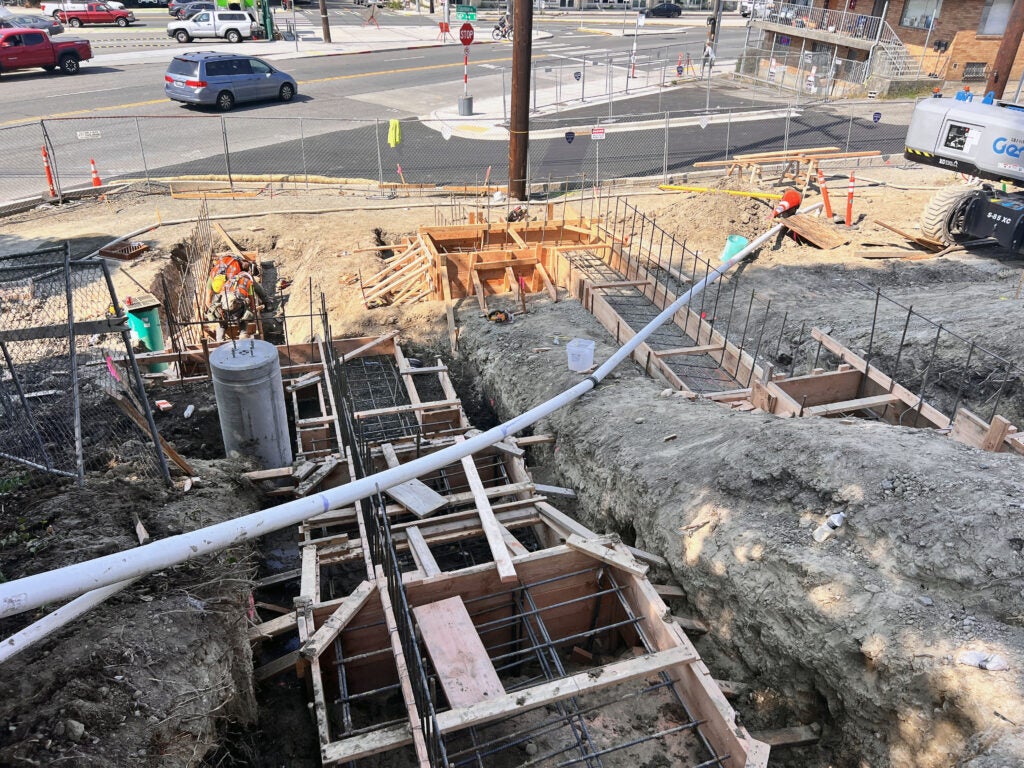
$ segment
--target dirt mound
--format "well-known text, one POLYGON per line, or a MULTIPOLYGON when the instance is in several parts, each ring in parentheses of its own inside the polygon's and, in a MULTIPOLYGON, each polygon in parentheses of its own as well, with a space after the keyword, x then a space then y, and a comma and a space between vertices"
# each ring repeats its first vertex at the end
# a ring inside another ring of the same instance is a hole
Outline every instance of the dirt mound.
MULTIPOLYGON (((252 722, 256 714, 248 638, 251 582, 257 565, 253 548, 244 545, 164 571, 128 587, 79 620, 0 665, 0 764, 57 764, 116 767, 132 764, 182 766, 216 745, 226 722, 252 722)), ((4 510, 16 511, 0 519, 4 575, 9 579, 137 546, 132 515, 135 510, 152 536, 160 538, 228 519, 256 508, 252 488, 236 480, 244 465, 223 460, 219 463, 194 462, 202 479, 189 494, 153 489, 152 480, 135 480, 116 466, 103 478, 89 476, 87 486, 45 496, 11 491, 3 497, 4 510)), ((0 621, 0 632, 6 637, 53 609, 49 608, 0 621)))

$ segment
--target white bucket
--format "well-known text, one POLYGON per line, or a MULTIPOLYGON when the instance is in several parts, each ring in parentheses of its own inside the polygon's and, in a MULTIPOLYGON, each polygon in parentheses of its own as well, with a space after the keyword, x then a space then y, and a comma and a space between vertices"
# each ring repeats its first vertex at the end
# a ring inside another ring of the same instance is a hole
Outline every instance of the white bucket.
POLYGON ((568 366, 571 371, 582 372, 589 370, 593 367, 595 345, 595 341, 584 339, 573 339, 566 345, 568 360, 568 366))

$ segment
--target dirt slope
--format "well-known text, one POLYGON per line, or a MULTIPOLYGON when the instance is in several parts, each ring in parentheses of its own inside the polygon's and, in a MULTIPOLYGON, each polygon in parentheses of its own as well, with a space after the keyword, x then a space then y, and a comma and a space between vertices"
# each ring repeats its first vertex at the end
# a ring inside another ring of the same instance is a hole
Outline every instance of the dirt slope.
MULTIPOLYGON (((755 682, 789 703, 789 713, 738 706, 752 729, 823 720, 827 726, 822 748, 801 750, 790 765, 941 767, 964 763, 995 743, 1019 762, 1020 717, 1024 711, 1024 631, 1021 627, 1020 526, 1013 500, 1021 498, 1020 457, 979 453, 928 431, 898 429, 861 421, 783 419, 734 413, 712 403, 662 396, 663 388, 628 363, 596 390, 537 428, 557 435, 556 449, 544 458, 580 496, 578 511, 595 530, 615 532, 670 560, 674 577, 687 593, 688 608, 713 628, 698 647, 720 677, 755 682), (1003 655, 1010 671, 984 671, 956 663, 960 653, 975 649, 1003 655), (809 534, 825 517, 841 510, 849 521, 836 539, 818 546, 809 534)), ((507 327, 495 327, 463 312, 462 348, 504 416, 511 416, 578 381, 559 348, 535 354, 553 325, 597 341, 597 361, 614 352, 606 333, 576 304, 541 301, 530 314, 507 327)))

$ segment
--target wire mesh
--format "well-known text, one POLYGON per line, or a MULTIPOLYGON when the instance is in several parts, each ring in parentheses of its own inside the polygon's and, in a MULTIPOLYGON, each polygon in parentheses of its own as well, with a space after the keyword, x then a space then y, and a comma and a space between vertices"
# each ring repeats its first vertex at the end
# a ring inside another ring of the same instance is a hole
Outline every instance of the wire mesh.
POLYGON ((114 464, 132 464, 141 476, 168 478, 163 457, 153 438, 151 415, 145 432, 126 416, 111 395, 128 400, 140 420, 147 419, 148 405, 145 401, 128 334, 119 324, 120 309, 104 261, 71 261, 67 245, 0 258, 0 413, 6 426, 0 455, 9 462, 0 471, 6 478, 11 462, 85 482, 86 471, 106 469, 114 464))
MULTIPOLYGON (((186 176, 228 181, 285 176, 296 182, 365 183, 370 191, 382 184, 417 184, 429 187, 507 183, 507 143, 461 138, 459 128, 477 122, 470 118, 446 120, 447 127, 414 119, 400 120, 401 142, 389 142, 389 121, 371 120, 200 115, 177 117, 96 117, 47 119, 39 123, 2 129, 9 159, 0 173, 2 203, 46 193, 47 186, 40 149, 46 143, 58 195, 92 186, 92 161, 103 184, 128 179, 154 181, 186 176)), ((834 162, 835 169, 885 161, 902 153, 906 127, 897 120, 878 124, 821 110, 797 113, 784 107, 776 110, 690 110, 611 115, 575 114, 531 119, 529 183, 542 183, 547 178, 609 179, 644 177, 657 179, 671 172, 691 172, 698 161, 721 160, 739 154, 827 144, 839 146, 843 151, 878 150, 884 159, 856 159, 834 162), (603 141, 594 138, 593 126, 607 126, 603 141), (617 125, 628 121, 626 131, 617 125)), ((554 65, 550 74, 557 82, 550 90, 567 106, 577 103, 576 85, 591 105, 601 98, 591 80, 602 67, 586 62, 554 65)), ((634 79, 655 82, 668 67, 664 61, 654 61, 634 79)), ((667 50, 647 54, 665 59, 667 50)))

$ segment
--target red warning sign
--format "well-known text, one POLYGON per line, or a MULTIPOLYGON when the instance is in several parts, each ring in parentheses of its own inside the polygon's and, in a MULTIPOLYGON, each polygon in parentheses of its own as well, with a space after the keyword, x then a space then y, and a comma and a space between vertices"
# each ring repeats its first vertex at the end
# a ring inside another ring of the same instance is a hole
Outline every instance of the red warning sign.
POLYGON ((475 35, 473 26, 467 22, 460 27, 459 34, 460 41, 463 45, 468 46, 472 44, 475 35))

